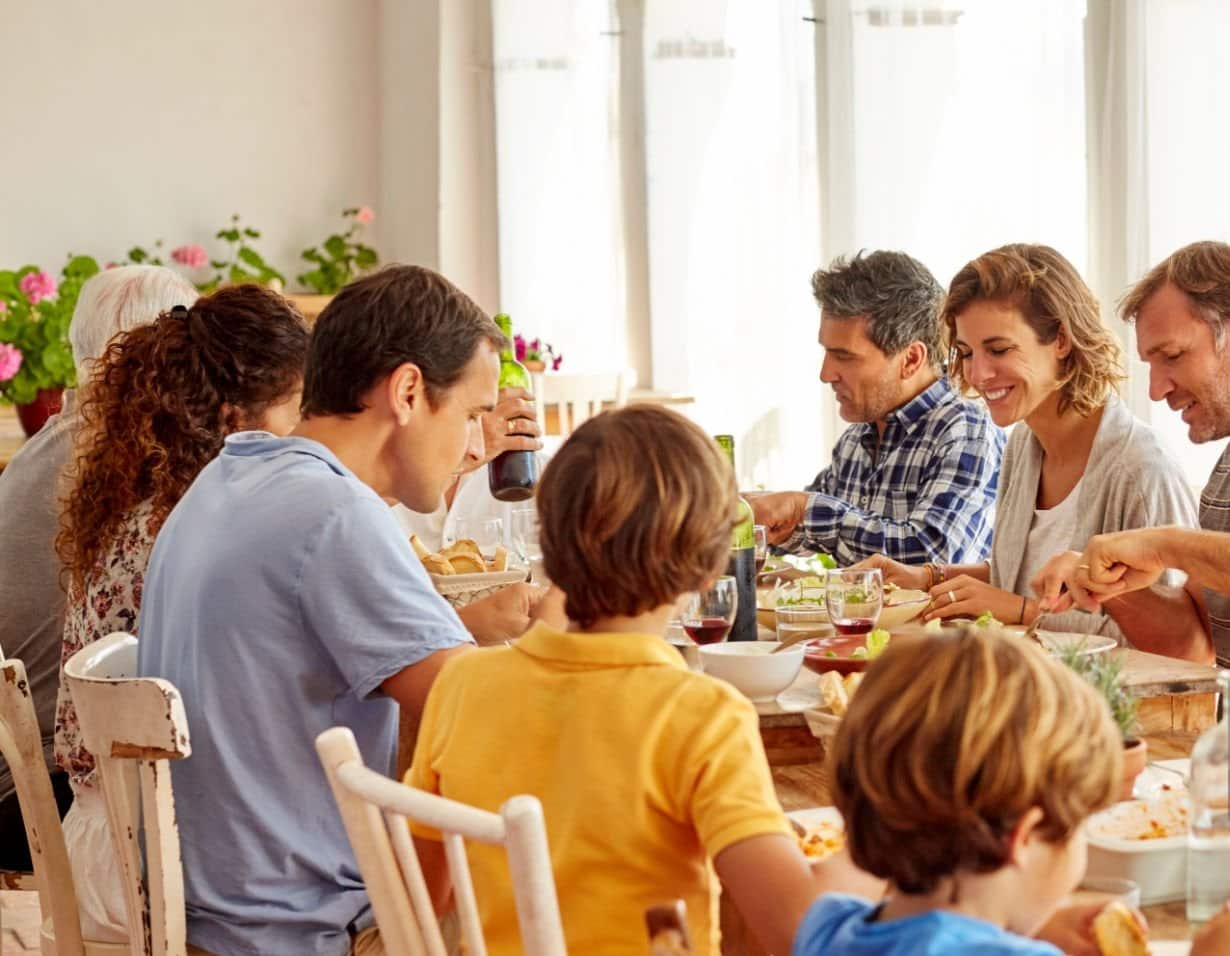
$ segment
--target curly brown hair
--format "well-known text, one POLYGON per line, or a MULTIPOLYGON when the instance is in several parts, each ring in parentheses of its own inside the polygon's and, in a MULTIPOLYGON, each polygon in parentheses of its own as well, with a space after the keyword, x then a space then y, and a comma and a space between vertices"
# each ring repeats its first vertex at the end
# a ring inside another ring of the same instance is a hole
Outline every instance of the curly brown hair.
MULTIPOLYGON (((1102 321, 1098 301, 1073 265, 1056 250, 1046 245, 1017 243, 991 250, 966 264, 951 281, 940 318, 950 346, 956 339, 956 318, 974 301, 1000 302, 1018 308, 1042 345, 1054 342, 1062 328, 1071 345, 1068 355, 1061 360, 1059 413, 1070 409, 1084 417, 1099 409, 1124 378, 1122 351, 1117 339, 1102 321)), ((950 357, 951 375, 963 390, 970 392, 962 364, 954 353, 950 357)))
POLYGON ((150 501, 155 528, 162 522, 204 466, 220 452, 225 435, 261 418, 268 407, 290 395, 301 384, 309 336, 301 315, 282 297, 253 284, 223 288, 186 309, 182 305, 162 314, 151 324, 138 327, 114 338, 99 361, 90 384, 84 389, 72 466, 68 472, 56 549, 70 582, 80 585, 136 505, 150 501))

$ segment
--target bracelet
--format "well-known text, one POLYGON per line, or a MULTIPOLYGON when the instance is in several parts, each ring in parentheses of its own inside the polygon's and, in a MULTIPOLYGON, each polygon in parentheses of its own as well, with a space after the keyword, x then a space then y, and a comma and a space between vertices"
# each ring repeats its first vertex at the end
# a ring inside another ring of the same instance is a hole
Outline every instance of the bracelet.
POLYGON ((928 592, 935 586, 935 574, 936 566, 932 563, 927 563, 923 566, 927 574, 927 583, 925 588, 928 592))
POLYGON ((1020 614, 1019 619, 1019 624, 1025 624, 1025 619, 1026 607, 1027 601, 1025 596, 1022 596, 1022 602, 1020 614))
POLYGON ((943 564, 937 564, 937 573, 938 579, 936 583, 944 583, 947 578, 947 572, 948 566, 943 564))

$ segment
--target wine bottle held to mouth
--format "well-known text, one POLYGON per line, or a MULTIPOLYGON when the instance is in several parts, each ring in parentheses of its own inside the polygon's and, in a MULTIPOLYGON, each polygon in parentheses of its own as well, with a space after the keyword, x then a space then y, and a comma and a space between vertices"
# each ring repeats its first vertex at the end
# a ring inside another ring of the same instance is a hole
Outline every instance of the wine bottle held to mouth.
MULTIPOLYGON (((525 501, 533 496, 538 476, 538 462, 534 452, 526 450, 510 450, 502 453, 489 463, 489 486, 492 496, 500 501, 509 502, 525 501)), ((499 389, 514 387, 532 393, 532 379, 527 369, 516 359, 512 344, 511 318, 506 314, 500 312, 493 319, 510 344, 500 353, 499 389)))

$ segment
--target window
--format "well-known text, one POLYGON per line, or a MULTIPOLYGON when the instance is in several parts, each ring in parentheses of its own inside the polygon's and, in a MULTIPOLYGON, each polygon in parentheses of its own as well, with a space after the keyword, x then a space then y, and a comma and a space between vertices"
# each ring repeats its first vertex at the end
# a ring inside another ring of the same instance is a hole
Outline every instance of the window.
POLYGON ((627 365, 623 297, 623 246, 619 213, 620 191, 616 135, 618 30, 607 0, 493 0, 501 308, 512 316, 515 332, 547 340, 565 355, 566 371, 621 368, 627 365))
MULTIPOLYGON (((1146 89, 1147 93, 1147 198, 1149 267, 1184 245, 1203 238, 1230 241, 1230 194, 1222 187, 1230 161, 1230 128, 1222 121, 1224 91, 1230 83, 1230 63, 1224 54, 1230 41, 1230 20, 1225 16, 1226 6, 1218 0, 1167 0, 1147 5, 1146 89)), ((1163 403, 1152 403, 1139 414, 1147 414, 1195 487, 1203 486, 1226 443, 1222 441, 1193 446, 1187 439, 1187 426, 1163 403)), ((1148 372, 1137 362, 1136 371, 1145 376, 1148 372)))

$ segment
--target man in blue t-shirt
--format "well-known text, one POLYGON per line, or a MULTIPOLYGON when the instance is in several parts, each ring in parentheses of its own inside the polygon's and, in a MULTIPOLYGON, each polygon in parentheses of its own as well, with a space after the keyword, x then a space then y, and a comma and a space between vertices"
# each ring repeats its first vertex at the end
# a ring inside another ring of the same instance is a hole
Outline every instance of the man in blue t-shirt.
POLYGON ((395 499, 417 511, 431 511, 466 453, 483 456, 480 416, 496 404, 501 334, 489 317, 441 275, 419 267, 393 267, 354 282, 339 293, 314 326, 305 378, 302 423, 286 439, 255 431, 233 435, 171 513, 157 539, 146 578, 140 622, 139 673, 172 681, 182 693, 192 737, 192 756, 172 767, 187 903, 189 951, 219 954, 338 954, 381 951, 366 891, 314 746, 316 735, 335 724, 352 728, 367 764, 391 773, 397 746, 398 706, 419 714, 435 675, 448 659, 471 648, 471 638, 450 606, 436 593, 383 498, 395 499))

